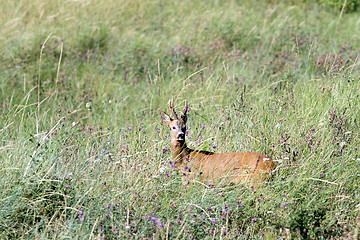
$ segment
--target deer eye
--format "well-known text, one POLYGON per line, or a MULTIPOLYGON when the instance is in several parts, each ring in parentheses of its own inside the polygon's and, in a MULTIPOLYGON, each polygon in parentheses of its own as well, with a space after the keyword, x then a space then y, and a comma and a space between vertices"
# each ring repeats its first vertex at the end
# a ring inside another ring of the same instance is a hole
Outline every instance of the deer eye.
POLYGON ((171 128, 175 130, 177 128, 174 126, 171 128))

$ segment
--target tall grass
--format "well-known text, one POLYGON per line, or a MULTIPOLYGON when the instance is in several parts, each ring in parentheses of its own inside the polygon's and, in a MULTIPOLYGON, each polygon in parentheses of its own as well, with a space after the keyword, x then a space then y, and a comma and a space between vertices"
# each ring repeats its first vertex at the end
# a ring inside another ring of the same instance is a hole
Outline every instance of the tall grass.
POLYGON ((238 239, 356 239, 359 235, 359 48, 359 13, 339 14, 316 4, 300 3, 294 5, 281 1, 122 1, 21 1, 4 1, 0 10, 0 59, 1 63, 0 84, 0 141, 1 176, 0 185, 0 235, 2 239, 143 239, 238 239), (269 155, 278 162, 276 170, 262 188, 248 188, 242 185, 209 187, 195 182, 187 185, 182 182, 181 173, 171 168, 168 130, 161 123, 157 108, 165 108, 169 98, 174 98, 180 108, 185 100, 190 104, 188 144, 194 148, 219 152, 234 151, 256 151, 269 155))

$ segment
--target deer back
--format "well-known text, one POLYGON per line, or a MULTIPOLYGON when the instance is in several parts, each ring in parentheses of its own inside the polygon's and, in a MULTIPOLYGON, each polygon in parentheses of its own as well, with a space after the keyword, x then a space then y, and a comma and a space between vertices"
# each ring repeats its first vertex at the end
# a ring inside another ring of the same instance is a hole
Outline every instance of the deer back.
POLYGON ((254 182, 263 181, 275 166, 274 162, 268 157, 262 154, 255 152, 220 153, 207 153, 194 151, 190 153, 188 166, 190 166, 193 175, 199 175, 201 179, 208 181, 229 181, 235 183, 235 184, 248 181, 254 182))

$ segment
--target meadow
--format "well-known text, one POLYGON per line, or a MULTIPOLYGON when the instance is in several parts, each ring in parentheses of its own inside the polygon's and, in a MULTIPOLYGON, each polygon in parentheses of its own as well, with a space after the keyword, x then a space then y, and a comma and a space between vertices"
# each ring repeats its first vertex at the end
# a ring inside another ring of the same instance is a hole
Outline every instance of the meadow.
POLYGON ((0 239, 305 239, 358 239, 360 224, 360 156, 359 151, 360 81, 360 12, 335 9, 312 1, 231 1, 95 0, 61 1, 21 0, 17 1, 3 0, 0 9, 0 219, 0 239), (173 99, 180 110, 186 101, 190 105, 187 142, 191 148, 220 152, 254 151, 264 153, 277 161, 276 169, 262 186, 224 185, 212 187, 196 182, 184 184, 180 172, 171 167, 170 132, 161 122, 158 108, 166 110, 168 99, 173 99))

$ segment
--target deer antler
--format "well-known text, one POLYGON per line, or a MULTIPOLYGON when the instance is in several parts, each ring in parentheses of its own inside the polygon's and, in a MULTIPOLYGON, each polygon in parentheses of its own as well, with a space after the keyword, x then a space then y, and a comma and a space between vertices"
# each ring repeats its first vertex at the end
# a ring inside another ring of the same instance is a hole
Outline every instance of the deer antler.
POLYGON ((185 100, 185 106, 182 112, 181 117, 181 118, 185 124, 187 122, 187 118, 188 106, 187 102, 185 100))
POLYGON ((185 102, 185 106, 183 110, 183 115, 187 115, 186 114, 188 110, 188 105, 186 101, 185 102))
POLYGON ((174 107, 174 103, 173 99, 170 99, 168 103, 169 108, 173 115, 174 115, 175 119, 178 119, 178 116, 176 112, 174 107))

